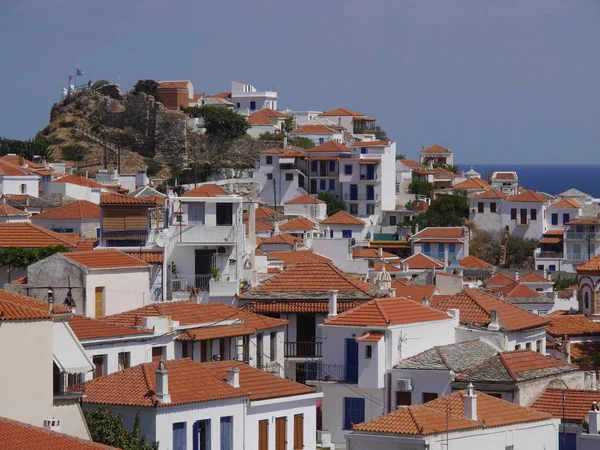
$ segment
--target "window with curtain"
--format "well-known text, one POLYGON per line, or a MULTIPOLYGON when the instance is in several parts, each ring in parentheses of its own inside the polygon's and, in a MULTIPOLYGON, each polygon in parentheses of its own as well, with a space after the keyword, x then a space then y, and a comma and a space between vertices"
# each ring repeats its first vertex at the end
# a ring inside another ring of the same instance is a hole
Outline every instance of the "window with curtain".
POLYGON ((233 450, 233 418, 231 415, 226 417, 221 417, 220 422, 220 450, 233 450))

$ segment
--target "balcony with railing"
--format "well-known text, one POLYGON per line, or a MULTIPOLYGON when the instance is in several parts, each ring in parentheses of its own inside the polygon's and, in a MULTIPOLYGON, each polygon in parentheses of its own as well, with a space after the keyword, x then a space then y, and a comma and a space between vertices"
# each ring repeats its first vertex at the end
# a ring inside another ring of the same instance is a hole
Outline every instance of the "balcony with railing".
POLYGON ((306 381, 313 381, 340 382, 354 384, 358 383, 358 365, 332 364, 325 364, 319 361, 308 361, 305 363, 306 371, 306 381))
POLYGON ((239 230, 240 226, 230 226, 224 225, 220 226, 200 225, 188 225, 176 230, 173 236, 177 243, 217 244, 221 245, 234 244, 236 237, 241 230, 239 230))
MULTIPOLYGON (((431 252, 422 252, 423 255, 443 261, 444 261, 446 257, 446 253, 444 252, 435 252, 429 251, 431 252)), ((456 257, 457 261, 463 258, 463 253, 461 252, 448 252, 447 255, 449 261, 453 259, 452 258, 456 257)))
POLYGON ((375 193, 372 195, 364 194, 360 194, 354 195, 346 193, 345 195, 344 193, 344 200, 349 201, 372 201, 376 202, 379 201, 379 195, 375 193))
POLYGON ((567 230, 565 234, 565 238, 571 240, 588 240, 586 239, 595 240, 600 240, 600 231, 575 231, 567 230))
POLYGON ((322 342, 292 342, 286 341, 284 345, 284 357, 288 358, 295 357, 322 357, 322 342))
POLYGON ((85 395, 85 373, 79 373, 71 374, 64 372, 54 372, 54 382, 53 395, 56 397, 74 397, 85 395))
POLYGON ((567 253, 565 259, 569 261, 576 262, 582 262, 588 259, 584 253, 567 253))
POLYGON ((313 171, 315 170, 310 170, 309 175, 311 177, 329 177, 338 178, 339 176, 339 171, 337 170, 329 171, 331 170, 319 170, 313 171))
POLYGON ((534 256, 538 259, 561 259, 564 257, 564 253, 561 251, 543 251, 537 250, 534 256))

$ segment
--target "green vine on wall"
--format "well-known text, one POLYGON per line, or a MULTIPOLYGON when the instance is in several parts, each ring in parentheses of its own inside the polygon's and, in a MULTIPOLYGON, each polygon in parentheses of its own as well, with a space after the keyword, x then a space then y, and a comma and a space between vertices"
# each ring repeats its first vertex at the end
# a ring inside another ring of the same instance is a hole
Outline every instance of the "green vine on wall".
POLYGON ((47 246, 49 247, 36 248, 26 249, 28 248, 14 247, 9 247, 3 250, 0 250, 0 266, 7 266, 24 268, 56 253, 66 252, 68 249, 64 246, 47 246))

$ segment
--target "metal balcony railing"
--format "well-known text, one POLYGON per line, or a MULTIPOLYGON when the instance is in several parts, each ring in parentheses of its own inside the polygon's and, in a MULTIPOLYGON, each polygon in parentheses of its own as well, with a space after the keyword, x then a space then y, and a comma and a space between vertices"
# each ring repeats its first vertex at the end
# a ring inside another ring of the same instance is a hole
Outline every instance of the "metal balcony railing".
POLYGON ((581 240, 588 240, 586 239, 596 240, 600 239, 600 232, 588 231, 583 232, 571 231, 567 231, 565 234, 566 239, 581 240))
POLYGON ((175 238, 177 242, 190 243, 234 243, 237 229, 237 226, 218 226, 196 225, 191 225, 181 229, 181 231, 177 230, 175 232, 175 238))
MULTIPOLYGON (((445 252, 422 252, 422 254, 439 260, 445 260, 446 254, 445 252)), ((462 252, 448 252, 448 260, 450 261, 454 256, 458 260, 463 259, 462 252)))
POLYGON ((284 353, 284 357, 322 357, 322 342, 285 342, 284 353))
POLYGON ((172 279, 171 282, 171 291, 176 292, 186 292, 188 289, 188 280, 186 279, 172 279))
POLYGON ((346 193, 345 195, 344 193, 344 200, 351 201, 379 201, 379 195, 377 194, 370 195, 364 194, 351 195, 346 193))
POLYGON ((535 257, 538 258, 560 259, 562 259, 564 255, 564 253, 563 252, 543 251, 541 251, 537 253, 536 252, 535 257))
POLYGON ((319 361, 307 361, 305 365, 306 369, 306 380, 342 382, 347 383, 358 383, 358 366, 341 364, 325 364, 319 361))

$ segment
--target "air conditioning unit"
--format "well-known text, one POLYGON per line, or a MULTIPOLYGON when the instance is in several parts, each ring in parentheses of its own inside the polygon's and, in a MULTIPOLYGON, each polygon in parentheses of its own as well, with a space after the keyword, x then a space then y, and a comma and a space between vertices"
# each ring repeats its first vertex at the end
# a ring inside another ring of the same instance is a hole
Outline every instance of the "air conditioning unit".
POLYGON ((398 379, 397 382, 397 390, 400 391, 409 392, 407 391, 412 391, 412 383, 411 379, 398 379))
POLYGON ((61 420, 52 418, 53 419, 45 419, 43 422, 43 428, 53 431, 58 432, 60 432, 60 421, 61 420))

